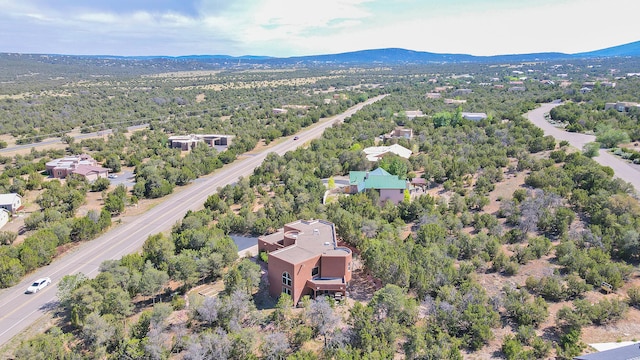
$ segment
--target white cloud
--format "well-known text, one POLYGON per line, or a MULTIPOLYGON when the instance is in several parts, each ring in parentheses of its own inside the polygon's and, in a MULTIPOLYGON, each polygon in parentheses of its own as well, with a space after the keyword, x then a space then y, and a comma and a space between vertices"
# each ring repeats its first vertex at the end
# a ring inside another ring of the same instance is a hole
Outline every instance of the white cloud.
POLYGON ((286 56, 342 52, 369 48, 398 47, 424 51, 466 53, 481 55, 546 51, 579 52, 640 40, 640 30, 636 19, 640 4, 637 0, 610 0, 605 3, 599 0, 524 0, 515 2, 506 0, 459 0, 455 1, 425 0, 194 0, 179 4, 173 3, 160 7, 167 2, 116 1, 109 5, 99 5, 83 0, 65 0, 59 8, 43 0, 0 0, 0 34, 0 51, 39 52, 78 53, 108 53, 134 55, 159 54, 217 53, 286 56))

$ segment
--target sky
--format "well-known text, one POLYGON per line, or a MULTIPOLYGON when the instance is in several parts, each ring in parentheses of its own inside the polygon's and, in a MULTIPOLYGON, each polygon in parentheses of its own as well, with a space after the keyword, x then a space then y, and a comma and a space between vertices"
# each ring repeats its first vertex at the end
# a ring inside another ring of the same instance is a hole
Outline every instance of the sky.
POLYGON ((637 16, 640 11, 640 1, 634 0, 221 0, 0 0, 0 52, 94 55, 122 55, 126 56, 220 54, 236 56, 251 55, 283 57, 339 53, 366 49, 395 48, 442 53, 459 53, 477 55, 517 54, 549 51, 571 53, 595 50, 640 40, 640 27, 637 16))

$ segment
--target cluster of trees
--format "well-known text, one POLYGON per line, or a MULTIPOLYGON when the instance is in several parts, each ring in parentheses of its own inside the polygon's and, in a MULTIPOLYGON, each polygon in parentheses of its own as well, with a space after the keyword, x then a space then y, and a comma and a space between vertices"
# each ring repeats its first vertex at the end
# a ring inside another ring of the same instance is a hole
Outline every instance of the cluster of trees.
MULTIPOLYGON (((61 138, 68 146, 66 150, 33 150, 28 154, 0 158, 4 168, 0 178, 0 189, 25 195, 29 191, 45 189, 36 201, 43 211, 32 213, 25 221, 25 230, 33 232, 47 229, 56 235, 57 242, 43 241, 44 247, 53 249, 33 254, 34 241, 30 240, 20 247, 2 249, 1 263, 7 270, 0 287, 12 286, 24 273, 50 262, 57 246, 73 241, 89 240, 109 226, 110 218, 123 212, 126 205, 142 198, 157 198, 170 194, 175 186, 182 186, 235 160, 236 156, 254 148, 260 139, 270 140, 296 132, 302 127, 317 122, 321 116, 333 115, 358 101, 365 101, 368 95, 349 92, 347 96, 329 104, 323 103, 323 94, 310 96, 312 90, 289 92, 284 89, 264 94, 265 98, 259 101, 251 98, 249 90, 235 89, 214 97, 222 104, 216 112, 207 110, 202 104, 188 113, 179 113, 174 106, 186 106, 189 102, 176 102, 158 101, 163 97, 154 97, 154 106, 171 107, 166 114, 171 116, 171 121, 151 121, 163 111, 149 115, 134 106, 149 94, 138 93, 134 96, 112 97, 107 90, 99 89, 93 95, 79 90, 74 104, 55 96, 43 96, 31 111, 46 114, 46 119, 38 116, 29 117, 14 108, 24 106, 21 102, 7 99, 2 111, 13 116, 25 117, 29 123, 13 122, 19 134, 22 124, 29 128, 37 127, 40 132, 57 132, 80 126, 91 127, 95 119, 87 113, 97 114, 105 106, 105 110, 128 113, 152 122, 150 128, 137 131, 127 136, 124 126, 131 123, 125 121, 117 124, 116 130, 105 138, 86 139, 79 141, 66 135, 61 138), (69 154, 81 154, 90 151, 94 158, 116 173, 124 165, 135 166, 136 182, 130 197, 126 188, 122 186, 107 192, 110 182, 102 178, 89 185, 80 178, 70 177, 64 184, 57 180, 44 181, 45 162, 69 154), (185 155, 167 146, 167 132, 211 132, 232 134, 236 136, 228 150, 220 153, 206 146, 200 146, 185 155), (104 211, 93 211, 82 217, 75 218, 77 209, 84 203, 87 191, 103 191, 104 211), (271 108, 283 106, 285 100, 309 104, 309 108, 291 112, 285 116, 272 116, 271 108), (64 121, 58 121, 55 109, 58 105, 64 107, 64 121), (111 98, 105 105, 101 99, 105 96, 111 98)), ((243 232, 253 226, 239 217, 230 215, 222 218, 222 227, 227 233, 231 230, 243 232)), ((162 81, 149 79, 141 82, 163 83, 161 91, 168 92, 168 85, 162 81)), ((204 78, 204 85, 208 82, 227 82, 228 78, 214 80, 204 78)), ((257 233, 265 233, 270 226, 263 223, 257 233)), ((102 114, 97 121, 106 122, 107 114, 102 114)), ((47 238, 34 233, 28 237, 47 238)), ((257 75, 251 81, 257 82, 262 78, 257 75)), ((1 131, 13 131, 8 126, 1 131)), ((135 86, 139 81, 129 80, 135 86)), ((172 82, 171 90, 177 85, 172 82)))
MULTIPOLYGON (((22 359, 32 358, 41 351, 42 341, 49 345, 60 345, 47 352, 59 358, 70 358, 74 353, 97 357, 109 356, 139 358, 163 358, 172 353, 187 350, 195 353, 195 346, 204 344, 199 339, 208 339, 206 333, 194 335, 193 341, 188 341, 179 335, 185 331, 171 327, 167 319, 174 310, 185 308, 185 300, 179 295, 203 279, 214 280, 220 278, 224 269, 232 264, 237 258, 237 246, 215 226, 209 226, 211 218, 207 216, 208 211, 187 214, 181 223, 175 226, 170 236, 159 234, 151 236, 144 242, 142 254, 135 253, 101 264, 99 276, 91 280, 81 274, 65 276, 58 288, 59 308, 66 316, 80 342, 71 342, 69 336, 57 328, 24 343, 15 353, 16 357, 22 359), (151 301, 153 309, 142 312, 135 323, 126 321, 136 307, 144 306, 151 301), (182 291, 175 292, 168 287, 170 279, 182 284, 182 291)), ((221 298, 220 303, 198 303, 195 299, 192 306, 194 321, 209 323, 204 328, 216 324, 227 329, 237 329, 243 325, 240 317, 248 319, 254 306, 250 298, 260 280, 259 266, 244 259, 225 274, 225 297, 221 298)), ((250 341, 251 334, 245 332, 240 341, 250 341)))
POLYGON ((621 112, 614 108, 605 110, 605 102, 638 102, 637 91, 640 87, 640 81, 635 77, 630 78, 618 80, 615 88, 597 86, 586 98, 575 98, 576 102, 568 102, 552 109, 550 113, 551 119, 564 123, 568 131, 590 133, 595 133, 597 140, 603 148, 614 148, 619 144, 640 139, 640 128, 637 123, 640 118, 640 110, 632 106, 629 111, 621 112))
POLYGON ((106 229, 111 225, 111 214, 106 210, 97 211, 91 210, 84 216, 76 217, 76 209, 85 202, 85 194, 90 185, 79 178, 70 178, 63 184, 58 180, 53 180, 42 184, 44 190, 36 201, 41 206, 41 211, 35 212, 25 219, 25 228, 31 231, 22 243, 16 246, 9 244, 0 247, 0 266, 3 270, 0 279, 0 287, 8 287, 17 283, 23 275, 37 268, 50 263, 53 258, 57 253, 57 247, 68 243, 89 240, 106 229))

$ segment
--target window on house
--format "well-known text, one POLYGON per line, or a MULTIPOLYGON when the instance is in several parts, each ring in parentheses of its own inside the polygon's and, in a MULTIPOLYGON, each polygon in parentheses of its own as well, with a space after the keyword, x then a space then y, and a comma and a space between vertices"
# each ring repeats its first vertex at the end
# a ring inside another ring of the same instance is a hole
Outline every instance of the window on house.
POLYGON ((351 269, 352 264, 350 261, 348 264, 348 271, 351 271, 352 267, 351 269))
POLYGON ((292 280, 290 275, 288 272, 284 272, 282 275, 282 282, 284 285, 291 286, 292 284, 292 280))
POLYGON ((282 293, 284 293, 290 295, 291 295, 291 289, 287 288, 288 287, 283 287, 282 289, 282 293))
POLYGON ((319 267, 315 267, 313 268, 311 273, 312 277, 318 276, 319 274, 319 267))

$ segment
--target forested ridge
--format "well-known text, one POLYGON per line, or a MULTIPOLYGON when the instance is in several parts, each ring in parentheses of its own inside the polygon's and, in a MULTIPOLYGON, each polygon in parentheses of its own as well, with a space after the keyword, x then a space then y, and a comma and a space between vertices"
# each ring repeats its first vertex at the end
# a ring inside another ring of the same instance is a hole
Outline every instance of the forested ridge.
MULTIPOLYGON (((32 235, 20 244, 0 247, 8 261, 38 265, 44 251, 52 251, 63 237, 75 242, 91 236, 78 231, 93 223, 98 233, 126 202, 165 195, 257 146, 287 135, 381 92, 389 95, 325 131, 322 137, 282 156, 271 154, 251 175, 210 195, 201 211, 190 212, 168 233, 148 237, 142 251, 104 264, 94 280, 78 275, 65 277, 58 289, 60 301, 54 327, 15 347, 12 356, 18 359, 49 358, 221 359, 387 359, 391 358, 430 359, 489 356, 519 359, 558 357, 567 360, 585 351, 588 333, 639 315, 640 289, 636 272, 640 234, 640 210, 634 189, 581 152, 546 136, 521 115, 541 103, 563 98, 577 104, 560 106, 550 116, 570 118, 573 111, 605 113, 597 105, 622 96, 632 100, 638 78, 617 79, 616 88, 600 88, 578 99, 585 74, 605 80, 612 78, 610 68, 631 69, 639 65, 628 59, 592 62, 477 65, 471 64, 394 68, 297 70, 289 72, 226 73, 191 79, 139 79, 123 82, 113 99, 140 113, 135 99, 154 118, 148 129, 127 133, 120 130, 104 139, 69 140, 66 149, 5 158, 2 178, 7 191, 42 191, 37 200, 43 211, 24 220, 32 235), (350 285, 354 293, 369 284, 373 289, 367 297, 337 302, 330 298, 304 299, 297 309, 286 294, 270 300, 262 274, 265 257, 239 259, 230 233, 265 235, 296 219, 325 219, 334 223, 341 241, 354 250, 361 267, 350 285), (40 173, 47 158, 84 151, 114 166, 135 166, 136 184, 131 188, 100 188, 76 179, 48 181, 40 173), (425 178, 427 189, 397 204, 382 203, 374 190, 348 196, 334 191, 323 204, 326 192, 352 170, 372 170, 379 166, 403 178, 425 178), (238 138, 226 153, 203 147, 186 154, 166 146, 168 133, 232 133, 238 138), (367 161, 362 148, 396 142, 414 151, 409 160, 390 155, 377 163, 367 161), (73 216, 89 190, 104 191, 104 211, 82 217, 73 216), (398 126, 414 130, 412 139, 380 139, 398 126), (219 284, 220 294, 204 297, 190 289, 205 284, 219 284), (276 117, 270 110, 288 104, 308 105, 276 117), (465 120, 463 112, 486 112, 486 120, 465 120), (313 81, 277 86, 271 81, 303 79, 313 81), (252 78, 253 87, 228 85, 252 78), (408 118, 406 111, 421 110, 425 116, 408 118), (138 91, 138 81, 153 85, 150 90, 138 91), (601 290, 603 283, 611 285, 611 294, 601 290), (183 114, 166 121, 172 110, 183 114), (438 89, 442 98, 426 97, 438 89), (204 92, 205 104, 194 99, 204 92), (512 86, 524 86, 525 90, 509 91, 512 86), (459 88, 473 92, 454 95, 459 88), (448 105, 444 98, 459 100, 448 105)), ((606 118, 594 116, 589 121, 632 132, 637 126, 637 115, 609 111, 606 118)), ((43 110, 38 127, 55 128, 56 121, 43 110)), ((14 117, 20 100, 10 99, 3 109, 14 117)), ((18 126, 5 132, 24 136, 18 126)), ((71 121, 73 129, 91 124, 71 121)), ((94 94, 98 104, 110 97, 94 94)), ((65 103, 62 96, 46 101, 65 103)))

